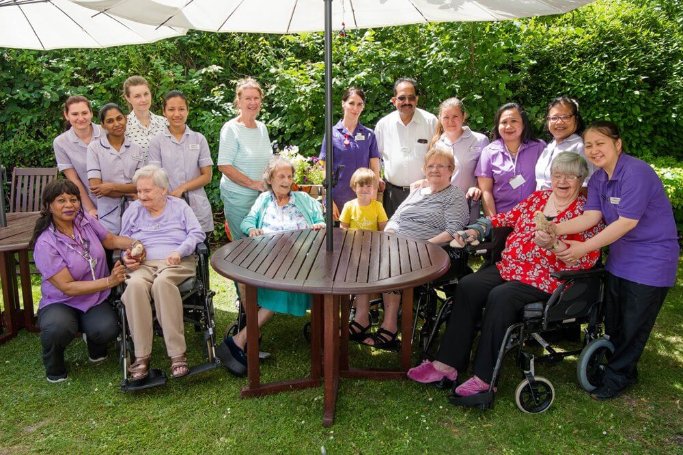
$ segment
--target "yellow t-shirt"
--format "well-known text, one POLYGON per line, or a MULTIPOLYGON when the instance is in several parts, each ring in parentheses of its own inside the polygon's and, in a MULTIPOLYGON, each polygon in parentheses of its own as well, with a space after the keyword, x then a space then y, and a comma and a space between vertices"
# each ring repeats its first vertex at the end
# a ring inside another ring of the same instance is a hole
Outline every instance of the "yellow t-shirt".
POLYGON ((378 231, 378 223, 389 221, 382 204, 378 200, 373 200, 368 206, 359 206, 357 198, 344 204, 339 220, 342 223, 349 224, 350 229, 358 229, 378 231))

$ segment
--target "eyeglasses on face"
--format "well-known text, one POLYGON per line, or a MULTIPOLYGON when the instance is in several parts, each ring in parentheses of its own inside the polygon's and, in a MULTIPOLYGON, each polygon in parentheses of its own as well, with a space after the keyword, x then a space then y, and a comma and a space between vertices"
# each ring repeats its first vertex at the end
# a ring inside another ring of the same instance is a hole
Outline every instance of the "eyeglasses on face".
POLYGON ((427 171, 428 170, 436 170, 440 171, 445 169, 449 169, 450 167, 451 166, 440 164, 430 164, 426 166, 427 171))
POLYGON ((551 177, 553 180, 557 180, 558 181, 563 179, 567 181, 572 182, 578 180, 579 177, 575 175, 559 174, 552 174, 551 177))
POLYGON ((413 95, 400 95, 402 96, 398 96, 397 99, 398 100, 402 102, 406 101, 406 100, 411 102, 416 100, 417 98, 417 96, 413 95))
POLYGON ((550 116, 546 119, 552 123, 556 123, 561 122, 559 121, 566 122, 570 120, 570 119, 574 117, 574 114, 570 114, 566 115, 560 115, 550 116))

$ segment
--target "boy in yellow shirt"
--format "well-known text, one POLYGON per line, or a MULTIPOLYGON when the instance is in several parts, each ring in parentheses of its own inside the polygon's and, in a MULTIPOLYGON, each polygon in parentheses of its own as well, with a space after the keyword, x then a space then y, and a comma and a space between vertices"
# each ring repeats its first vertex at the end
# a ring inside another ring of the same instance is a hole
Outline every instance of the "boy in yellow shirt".
MULTIPOLYGON (((341 227, 345 229, 358 229, 375 231, 384 229, 388 219, 382 204, 376 198, 379 183, 376 175, 370 168, 358 168, 353 174, 350 180, 350 186, 357 195, 356 199, 346 202, 339 217, 341 227)), ((354 319, 349 324, 349 338, 354 341, 362 342, 369 336, 367 332, 372 325, 369 319, 369 295, 355 295, 355 312, 354 319)))

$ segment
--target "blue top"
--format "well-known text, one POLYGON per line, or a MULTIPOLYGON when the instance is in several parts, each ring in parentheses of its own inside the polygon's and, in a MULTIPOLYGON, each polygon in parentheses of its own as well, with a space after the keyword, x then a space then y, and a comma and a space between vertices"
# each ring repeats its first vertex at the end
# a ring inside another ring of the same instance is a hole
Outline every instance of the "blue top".
MULTIPOLYGON (((314 224, 325 222, 322 212, 321 205, 314 199, 304 192, 292 191, 290 194, 294 204, 303 215, 309 227, 314 224)), ((263 227, 264 216, 268 207, 273 200, 273 195, 272 191, 267 191, 259 195, 248 214, 242 222, 240 227, 243 233, 247 235, 250 229, 263 227)))
POLYGON ((672 287, 675 283, 679 251, 676 228, 671 204, 667 198, 661 181, 655 172, 647 163, 623 153, 619 157, 611 180, 601 168, 593 174, 588 185, 588 199, 584 210, 601 210, 605 224, 610 225, 621 216, 638 221, 636 227, 610 245, 606 269, 614 275, 641 284, 660 287, 672 287))
MULTIPOLYGON (((333 199, 338 208, 342 208, 345 203, 356 198, 355 191, 349 187, 352 174, 359 168, 364 167, 369 168, 371 158, 380 158, 376 137, 374 131, 359 123, 353 133, 347 130, 340 121, 332 128, 333 161, 334 171, 341 165, 345 167, 339 173, 338 183, 332 192, 333 199)), ((326 143, 324 137, 320 154, 320 160, 326 160, 326 143)))

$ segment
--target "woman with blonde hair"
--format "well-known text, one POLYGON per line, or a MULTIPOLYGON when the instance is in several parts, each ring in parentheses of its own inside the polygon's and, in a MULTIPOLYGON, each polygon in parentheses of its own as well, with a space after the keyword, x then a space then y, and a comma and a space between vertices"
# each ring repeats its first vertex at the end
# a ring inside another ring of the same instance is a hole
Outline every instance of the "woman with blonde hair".
POLYGON ((144 77, 136 75, 127 78, 123 85, 123 94, 131 110, 127 117, 127 124, 126 137, 141 147, 143 151, 144 160, 147 164, 147 158, 150 141, 158 134, 166 130, 168 123, 164 117, 155 114, 151 112, 152 96, 148 82, 144 77))

